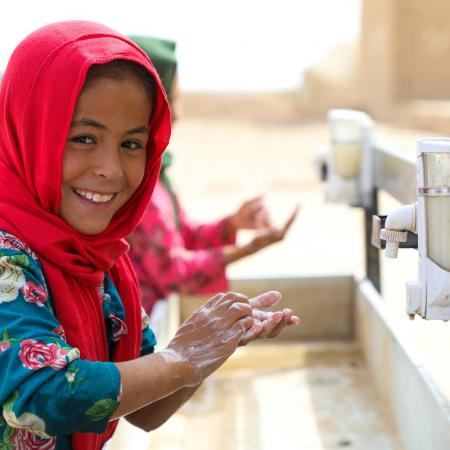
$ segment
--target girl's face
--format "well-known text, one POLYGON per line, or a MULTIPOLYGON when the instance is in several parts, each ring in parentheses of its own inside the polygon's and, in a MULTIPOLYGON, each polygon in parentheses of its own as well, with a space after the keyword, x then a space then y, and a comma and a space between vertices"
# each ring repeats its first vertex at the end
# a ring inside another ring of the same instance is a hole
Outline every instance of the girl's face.
POLYGON ((106 229, 115 214, 130 198, 140 184, 144 176, 146 161, 146 148, 149 137, 149 129, 148 125, 151 113, 151 103, 149 95, 142 83, 130 77, 122 80, 103 78, 93 81, 80 95, 74 113, 63 157, 62 192, 59 216, 75 229, 84 234, 92 235, 100 233, 106 229))

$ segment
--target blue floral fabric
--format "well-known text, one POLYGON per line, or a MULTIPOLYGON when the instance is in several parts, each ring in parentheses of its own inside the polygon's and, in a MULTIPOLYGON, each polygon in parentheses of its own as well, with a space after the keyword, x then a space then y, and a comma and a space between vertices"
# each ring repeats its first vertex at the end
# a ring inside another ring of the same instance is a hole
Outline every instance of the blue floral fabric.
MULTIPOLYGON (((71 432, 102 433, 119 403, 121 387, 120 375, 116 365, 110 362, 97 362, 80 359, 80 352, 66 341, 64 331, 53 310, 52 299, 47 287, 41 264, 34 252, 12 235, 0 231, 0 407, 2 411, 0 418, 0 450, 24 449, 59 450, 71 450, 71 432)), ((101 295, 110 353, 115 344, 127 331, 124 308, 117 291, 109 277, 105 275, 104 285, 98 288, 101 295)), ((154 334, 148 325, 148 318, 143 311, 143 333, 141 355, 153 353, 156 342, 154 334)))

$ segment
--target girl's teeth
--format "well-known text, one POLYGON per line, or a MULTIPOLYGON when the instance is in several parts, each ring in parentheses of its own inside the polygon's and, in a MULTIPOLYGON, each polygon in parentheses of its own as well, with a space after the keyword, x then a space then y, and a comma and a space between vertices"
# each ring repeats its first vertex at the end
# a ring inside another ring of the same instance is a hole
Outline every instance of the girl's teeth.
POLYGON ((112 199, 113 195, 111 194, 107 194, 103 195, 99 194, 93 194, 89 192, 85 191, 77 190, 76 192, 81 196, 85 198, 93 201, 99 203, 104 203, 112 199))

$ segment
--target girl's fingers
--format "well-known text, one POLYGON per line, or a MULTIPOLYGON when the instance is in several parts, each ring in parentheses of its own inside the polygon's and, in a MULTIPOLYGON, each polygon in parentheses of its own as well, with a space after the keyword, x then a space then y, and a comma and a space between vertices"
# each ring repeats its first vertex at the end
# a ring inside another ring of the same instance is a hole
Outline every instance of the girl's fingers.
POLYGON ((216 294, 212 297, 208 299, 205 303, 200 309, 205 308, 211 308, 213 307, 222 300, 225 295, 224 293, 220 293, 216 294))
POLYGON ((252 205, 258 205, 263 203, 263 196, 261 195, 256 197, 255 197, 247 201, 247 204, 252 205))
POLYGON ((288 325, 294 326, 299 325, 301 321, 299 317, 297 316, 292 316, 289 321, 288 325))
POLYGON ((262 322, 270 318, 272 314, 272 312, 268 311, 263 311, 259 309, 253 308, 252 313, 252 317, 262 322))
POLYGON ((272 332, 275 327, 277 327, 280 322, 282 323, 283 315, 283 313, 279 311, 272 313, 271 317, 265 321, 263 323, 263 330, 260 336, 261 337, 268 337, 272 332))
POLYGON ((244 334, 246 333, 254 327, 255 323, 256 322, 254 318, 248 316, 243 318, 238 321, 241 325, 243 328, 244 334))
POLYGON ((270 332, 267 336, 267 338, 274 338, 278 336, 285 327, 286 326, 284 322, 281 320, 270 332))
POLYGON ((248 303, 248 297, 240 293, 234 292, 228 292, 225 294, 223 294, 223 296, 217 303, 217 309, 223 312, 227 310, 235 303, 248 303))
POLYGON ((262 206, 255 212, 254 219, 254 224, 256 228, 260 229, 269 228, 270 226, 270 221, 267 212, 263 206, 262 206))
POLYGON ((278 336, 286 326, 294 326, 299 324, 300 323, 300 319, 296 316, 294 316, 292 310, 288 309, 284 309, 286 310, 283 310, 283 317, 276 327, 274 327, 267 337, 270 338, 274 338, 278 336))
POLYGON ((236 321, 231 325, 229 329, 231 329, 234 335, 239 338, 239 341, 253 325, 255 320, 250 317, 246 317, 236 321))
MULTIPOLYGON (((282 311, 283 315, 283 319, 282 320, 285 325, 297 325, 301 322, 300 321, 299 317, 294 315, 293 314, 292 310, 288 309, 286 309, 282 311)), ((255 319, 262 321, 268 320, 272 315, 273 313, 272 312, 264 311, 258 310, 260 309, 253 308, 252 315, 255 319)))
POLYGON ((227 311, 227 315, 233 322, 241 319, 245 317, 247 317, 253 320, 251 317, 252 313, 252 307, 247 303, 234 302, 230 306, 227 311))
POLYGON ((287 308, 283 310, 283 323, 284 321, 285 325, 292 326, 298 325, 300 322, 300 318, 297 316, 293 315, 293 311, 290 309, 287 308))
POLYGON ((276 291, 269 291, 250 299, 249 300, 250 305, 255 308, 267 308, 273 306, 281 300, 281 296, 280 292, 276 291))
POLYGON ((287 221, 282 229, 283 233, 283 237, 285 235, 291 226, 295 219, 300 209, 300 208, 298 205, 294 210, 290 217, 289 217, 287 221))
POLYGON ((242 346, 246 345, 250 342, 258 338, 263 329, 263 325, 260 321, 256 320, 254 320, 252 327, 247 330, 241 338, 239 345, 242 346))
POLYGON ((258 333, 258 327, 255 326, 256 321, 250 317, 246 317, 236 322, 233 326, 237 326, 241 327, 241 332, 239 341, 237 346, 241 346, 245 345, 249 342, 254 339, 254 335, 258 333))

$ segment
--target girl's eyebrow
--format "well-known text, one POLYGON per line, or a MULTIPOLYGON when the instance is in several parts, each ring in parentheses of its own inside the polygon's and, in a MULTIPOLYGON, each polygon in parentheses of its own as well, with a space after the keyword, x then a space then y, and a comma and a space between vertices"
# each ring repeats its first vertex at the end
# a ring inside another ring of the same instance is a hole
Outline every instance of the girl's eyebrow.
POLYGON ((144 125, 137 127, 132 129, 126 132, 128 133, 125 134, 133 134, 144 133, 148 133, 149 131, 149 127, 144 125))
MULTIPOLYGON (((99 129, 103 130, 107 130, 107 126, 93 119, 88 118, 84 118, 77 121, 75 121, 71 123, 71 127, 90 126, 99 129)), ((145 125, 142 125, 127 131, 126 134, 148 133, 149 129, 149 127, 145 125)))
POLYGON ((107 128, 106 126, 100 123, 93 119, 87 118, 82 118, 81 120, 75 121, 71 123, 71 127, 86 126, 91 126, 99 129, 106 130, 107 128))

